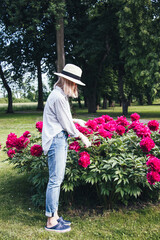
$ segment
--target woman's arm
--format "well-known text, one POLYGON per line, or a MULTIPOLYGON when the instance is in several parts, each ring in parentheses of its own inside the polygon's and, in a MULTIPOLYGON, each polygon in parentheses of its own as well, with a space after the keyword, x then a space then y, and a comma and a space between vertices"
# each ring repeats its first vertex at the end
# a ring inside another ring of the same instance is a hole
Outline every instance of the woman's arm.
POLYGON ((57 119, 61 125, 64 130, 72 137, 79 137, 86 146, 87 147, 91 146, 91 144, 87 137, 85 136, 81 133, 78 130, 75 126, 74 124, 70 110, 70 107, 67 99, 63 98, 59 99, 55 102, 55 107, 57 119))
POLYGON ((86 127, 85 124, 87 122, 81 119, 73 119, 73 122, 76 123, 77 123, 83 127, 86 127))

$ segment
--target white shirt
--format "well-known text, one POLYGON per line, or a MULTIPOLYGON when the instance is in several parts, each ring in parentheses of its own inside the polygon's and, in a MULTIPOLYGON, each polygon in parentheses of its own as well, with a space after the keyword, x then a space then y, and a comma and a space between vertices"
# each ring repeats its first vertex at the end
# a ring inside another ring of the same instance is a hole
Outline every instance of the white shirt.
POLYGON ((54 136, 55 136, 63 130, 64 130, 72 137, 78 137, 80 133, 76 128, 73 122, 67 95, 66 95, 60 87, 56 86, 50 94, 45 105, 43 116, 42 140, 42 147, 45 155, 46 155, 51 145, 54 136))

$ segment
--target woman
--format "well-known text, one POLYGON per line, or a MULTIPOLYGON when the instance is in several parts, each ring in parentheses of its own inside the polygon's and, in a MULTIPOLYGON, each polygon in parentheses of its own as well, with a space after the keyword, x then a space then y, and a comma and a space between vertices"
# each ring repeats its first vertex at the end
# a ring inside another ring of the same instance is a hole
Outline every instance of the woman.
POLYGON ((77 84, 84 86, 86 85, 80 81, 81 77, 82 71, 78 66, 71 64, 67 64, 63 69, 62 73, 54 73, 59 76, 59 79, 54 86, 53 90, 49 96, 46 103, 43 116, 42 144, 44 153, 48 155, 49 179, 46 192, 46 210, 45 214, 48 218, 47 223, 45 229, 49 231, 62 232, 66 232, 71 230, 71 222, 63 220, 63 218, 58 216, 58 208, 60 191, 60 187, 64 177, 67 155, 67 139, 69 134, 72 137, 79 137, 88 148, 91 144, 87 138, 75 128, 73 121, 78 123, 84 126, 84 121, 79 119, 72 119, 72 117, 68 100, 68 97, 78 98, 77 84))

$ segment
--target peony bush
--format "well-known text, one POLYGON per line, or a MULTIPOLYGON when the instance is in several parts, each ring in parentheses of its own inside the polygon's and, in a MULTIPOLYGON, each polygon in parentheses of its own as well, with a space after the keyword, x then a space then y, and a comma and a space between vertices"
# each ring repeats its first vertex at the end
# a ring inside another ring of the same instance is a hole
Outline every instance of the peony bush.
MULTIPOLYGON (((93 186, 96 194, 99 198, 110 206, 114 203, 121 202, 126 204, 131 200, 138 198, 148 198, 145 200, 158 199, 160 184, 160 133, 158 121, 152 120, 145 124, 140 121, 140 115, 136 113, 130 115, 132 121, 128 121, 123 115, 119 117, 115 120, 111 117, 107 115, 102 115, 101 117, 90 119, 85 123, 86 127, 83 127, 76 123, 74 124, 78 130, 88 137, 92 144, 90 148, 86 148, 78 138, 69 138, 68 141, 69 144, 65 178, 62 187, 65 192, 71 192, 79 186, 93 186)), ((24 132, 19 138, 15 133, 10 133, 7 138, 5 150, 7 154, 7 160, 15 166, 21 172, 29 172, 28 179, 32 187, 32 199, 36 205, 43 205, 44 203, 46 185, 48 180, 47 160, 43 153, 41 143, 41 135, 43 124, 41 121, 36 123, 37 135, 33 135, 28 131, 24 132)))

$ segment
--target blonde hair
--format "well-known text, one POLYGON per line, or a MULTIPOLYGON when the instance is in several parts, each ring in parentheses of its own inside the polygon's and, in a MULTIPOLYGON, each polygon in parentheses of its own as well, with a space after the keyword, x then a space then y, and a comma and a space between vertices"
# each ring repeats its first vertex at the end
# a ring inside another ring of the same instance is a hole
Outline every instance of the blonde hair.
POLYGON ((70 97, 77 98, 78 96, 78 91, 77 84, 73 82, 62 77, 59 77, 58 81, 54 84, 54 87, 58 86, 59 87, 63 90, 66 95, 70 97))

